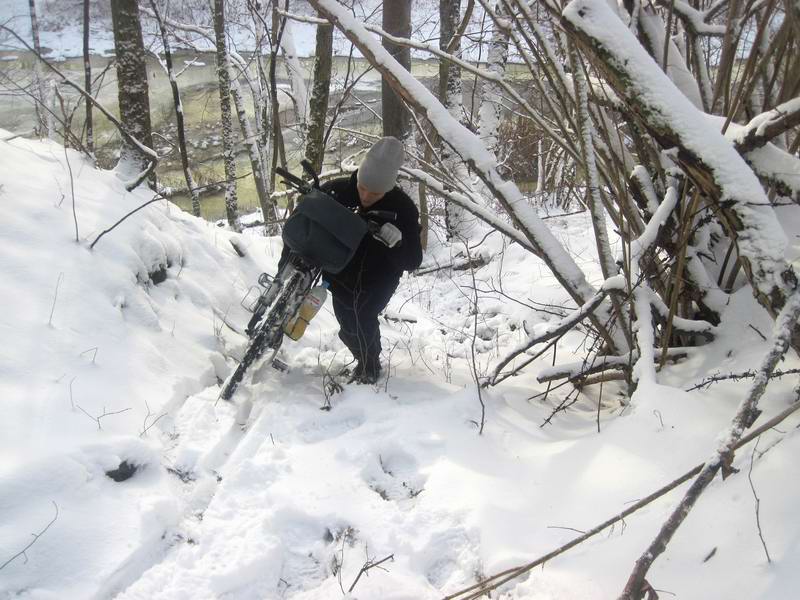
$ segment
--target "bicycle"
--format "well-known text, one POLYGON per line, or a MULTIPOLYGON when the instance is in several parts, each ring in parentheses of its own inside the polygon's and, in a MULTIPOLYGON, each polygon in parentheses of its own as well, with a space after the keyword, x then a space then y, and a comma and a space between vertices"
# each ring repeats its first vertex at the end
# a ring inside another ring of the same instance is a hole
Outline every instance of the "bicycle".
POLYGON ((284 338, 284 327, 296 317, 305 297, 321 278, 324 271, 335 275, 345 268, 355 253, 365 235, 377 233, 382 223, 396 220, 396 213, 375 210, 359 215, 339 203, 321 190, 318 176, 307 161, 301 161, 302 168, 312 177, 313 185, 279 167, 275 170, 287 185, 301 194, 297 207, 284 225, 282 236, 284 243, 289 249, 288 257, 280 262, 278 273, 273 277, 263 272, 258 279, 259 293, 255 301, 249 307, 244 304, 251 295, 252 287, 243 300, 243 306, 253 313, 244 332, 251 339, 243 359, 225 383, 219 397, 230 401, 247 370, 269 350, 269 361, 280 370, 286 370, 287 366, 275 358, 284 338))

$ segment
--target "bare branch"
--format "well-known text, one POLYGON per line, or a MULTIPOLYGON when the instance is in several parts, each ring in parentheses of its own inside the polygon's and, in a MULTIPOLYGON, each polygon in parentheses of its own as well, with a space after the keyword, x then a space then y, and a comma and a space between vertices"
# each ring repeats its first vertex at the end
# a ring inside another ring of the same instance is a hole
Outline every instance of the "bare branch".
POLYGON ((0 566, 0 570, 4 569, 9 564, 17 558, 21 556, 25 557, 27 563, 27 557, 26 553, 48 530, 55 522, 58 518, 59 514, 58 506, 55 501, 51 501, 55 509, 55 514, 51 521, 37 534, 30 534, 33 536, 33 540, 24 548, 1 565, 0 566))

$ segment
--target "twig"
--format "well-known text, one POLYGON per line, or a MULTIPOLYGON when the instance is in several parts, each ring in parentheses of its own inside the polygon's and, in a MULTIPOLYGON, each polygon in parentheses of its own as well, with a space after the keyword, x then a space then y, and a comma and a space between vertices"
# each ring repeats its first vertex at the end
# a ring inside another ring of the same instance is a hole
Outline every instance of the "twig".
MULTIPOLYGON (((708 387, 713 383, 726 380, 733 380, 737 381, 741 379, 756 377, 756 373, 752 371, 745 371, 740 373, 733 373, 726 375, 714 375, 709 377, 692 387, 685 390, 688 392, 703 388, 708 387)), ((770 379, 777 378, 789 375, 795 375, 800 373, 800 368, 796 369, 790 369, 783 371, 779 370, 773 371, 769 377, 770 379)))
POLYGON ((74 410, 75 406, 73 398, 73 390, 72 386, 74 381, 77 377, 78 376, 75 376, 70 380, 69 385, 69 393, 70 397, 71 409, 74 410))
POLYGON ((570 527, 562 526, 547 526, 547 529, 556 529, 567 530, 579 533, 580 534, 586 534, 586 532, 585 531, 570 527))
MULTIPOLYGON (((76 210, 74 181, 73 172, 71 168, 71 164, 68 157, 68 150, 65 142, 64 151, 65 159, 69 174, 70 180, 70 186, 72 201, 72 211, 75 229, 76 243, 79 243, 79 234, 76 210)), ((66 138, 66 133, 64 137, 66 138)))
POLYGON ((90 250, 94 248, 94 247, 103 236, 110 232, 130 216, 136 212, 149 205, 153 203, 162 200, 166 199, 158 193, 154 198, 146 202, 135 209, 126 214, 113 225, 109 228, 100 233, 90 246, 90 250))
POLYGON ((154 419, 153 422, 148 425, 147 422, 152 415, 149 405, 145 399, 145 404, 147 411, 146 415, 143 422, 143 429, 140 433, 140 437, 144 437, 149 429, 156 425, 158 421, 165 417, 169 413, 163 413, 154 419))
POLYGON ((92 364, 96 364, 95 361, 97 355, 98 349, 98 347, 94 347, 86 350, 78 354, 81 356, 89 352, 94 352, 91 360, 92 364))
POLYGON ((393 562, 394 555, 392 554, 384 558, 379 561, 375 562, 368 560, 362 567, 348 590, 348 594, 352 592, 359 580, 362 575, 366 573, 371 569, 377 567, 383 563, 387 561, 392 560, 393 562))
POLYGON ((58 276, 50 315, 48 322, 48 326, 52 327, 52 320, 56 304, 57 296, 60 284, 64 276, 64 272, 60 272, 58 276))
MULTIPOLYGON (((522 345, 505 357, 495 368, 493 373, 487 381, 487 385, 495 385, 512 374, 501 374, 502 369, 517 356, 525 352, 536 344, 559 337, 586 318, 597 309, 608 294, 608 290, 600 290, 580 307, 558 322, 549 326, 542 334, 533 336, 522 345)), ((517 371, 522 367, 518 367, 511 372, 517 371)))
POLYGON ((17 558, 21 556, 25 557, 25 562, 27 562, 27 557, 26 553, 38 540, 43 535, 44 535, 57 519, 59 515, 59 511, 58 506, 55 501, 51 501, 55 509, 55 514, 51 521, 37 534, 30 534, 33 536, 33 540, 24 548, 1 565, 0 566, 0 570, 4 569, 9 564, 17 558))
POLYGON ((471 277, 473 290, 473 296, 469 299, 472 301, 474 314, 472 338, 470 347, 471 355, 471 368, 481 409, 481 417, 479 429, 479 435, 482 435, 485 426, 486 414, 486 408, 482 393, 481 379, 478 370, 475 348, 478 331, 478 299, 477 284, 475 276, 475 265, 473 261, 468 244, 465 240, 464 244, 467 255, 467 262, 471 277))
POLYGON ((103 408, 103 413, 96 417, 89 413, 79 405, 75 405, 76 409, 77 408, 90 418, 96 422, 98 426, 98 430, 102 430, 101 424, 100 420, 104 417, 123 413, 133 409, 129 407, 118 411, 107 412, 104 406, 103 408))
POLYGON ((760 499, 757 494, 755 486, 752 477, 755 457, 760 440, 759 436, 752 451, 748 473, 748 479, 753 495, 755 502, 755 515, 758 534, 766 556, 768 563, 771 563, 771 558, 764 538, 760 521, 760 499))

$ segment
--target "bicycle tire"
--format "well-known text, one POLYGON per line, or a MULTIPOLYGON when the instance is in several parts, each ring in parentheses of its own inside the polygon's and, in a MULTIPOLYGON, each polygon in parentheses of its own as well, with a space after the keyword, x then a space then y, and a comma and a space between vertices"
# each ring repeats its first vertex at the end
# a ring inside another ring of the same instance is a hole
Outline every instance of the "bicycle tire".
POLYGON ((266 348, 270 346, 270 342, 281 341, 283 334, 283 325, 287 315, 286 309, 290 301, 295 294, 303 278, 303 273, 295 272, 282 288, 276 300, 261 323, 257 332, 253 337, 242 360, 223 387, 219 397, 225 400, 230 400, 241 382, 247 369, 260 358, 266 348))

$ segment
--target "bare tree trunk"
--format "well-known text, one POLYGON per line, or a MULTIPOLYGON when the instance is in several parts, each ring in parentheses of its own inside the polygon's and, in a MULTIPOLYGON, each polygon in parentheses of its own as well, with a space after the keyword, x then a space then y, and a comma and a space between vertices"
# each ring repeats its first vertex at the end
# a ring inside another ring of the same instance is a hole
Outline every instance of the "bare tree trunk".
MULTIPOLYGON (((396 137, 402 140, 407 136, 410 130, 410 119, 402 99, 396 94, 387 81, 382 80, 381 96, 382 102, 383 135, 396 137)), ((409 38, 411 34, 411 0, 394 0, 383 4, 382 27, 387 33, 405 38, 409 38)), ((384 38, 382 44, 393 57, 407 70, 411 71, 411 62, 410 47, 397 45, 384 38)))
POLYGON ((193 215, 197 217, 201 217, 201 210, 199 196, 189 165, 185 131, 184 116, 180 93, 175 76, 170 45, 166 28, 157 7, 155 0, 150 0, 150 4, 156 18, 160 33, 165 56, 165 65, 172 92, 176 117, 177 133, 182 166, 186 183, 191 199, 193 215))
MULTIPOLYGON (((91 76, 91 68, 89 42, 90 36, 90 7, 89 0, 84 0, 83 5, 83 41, 84 79, 84 87, 88 95, 92 93, 91 87, 92 83, 91 76)), ((85 104, 86 149, 90 155, 94 155, 93 111, 91 102, 87 100, 85 104)))
MULTIPOLYGON (((35 105, 37 120, 37 132, 40 136, 49 138, 53 135, 50 127, 51 119, 47 116, 48 96, 47 83, 41 73, 41 69, 38 61, 34 61, 34 78, 37 89, 38 101, 35 105)), ((35 0, 29 0, 29 8, 31 23, 31 31, 34 48, 37 54, 41 56, 41 51, 39 29, 37 15, 36 11, 35 0)))
POLYGON ((273 203, 270 199, 269 180, 266 174, 259 142, 258 135, 253 129, 245 109, 240 87, 237 81, 232 78, 231 92, 245 145, 247 149, 255 182, 258 199, 265 225, 269 229, 268 223, 276 221, 277 217, 273 203))
MULTIPOLYGON (((153 148, 151 128, 147 73, 138 4, 135 0, 111 0, 111 7, 115 44, 119 105, 121 121, 129 133, 148 148, 153 148)), ((136 147, 123 140, 120 156, 117 168, 126 177, 145 171, 149 165, 149 159, 136 147)), ((155 175, 151 174, 151 185, 155 187, 155 175)))
POLYGON ((214 28, 215 32, 217 72, 219 84, 220 109, 221 117, 224 167, 226 180, 225 197, 227 220, 233 230, 239 231, 238 214, 238 204, 236 188, 236 170, 230 94, 230 66, 227 48, 224 0, 214 0, 214 28))
POLYGON ((283 23, 278 12, 278 7, 275 3, 272 12, 271 51, 270 55, 269 76, 270 101, 271 105, 271 122, 273 142, 270 181, 272 189, 274 189, 275 169, 279 160, 283 168, 287 168, 284 140, 280 119, 280 108, 278 99, 277 78, 277 66, 278 52, 283 31, 283 23))
POLYGON ((312 165, 317 173, 322 172, 324 161, 324 136, 331 81, 333 40, 333 24, 318 24, 316 34, 316 45, 312 92, 310 100, 310 109, 305 157, 312 165))

